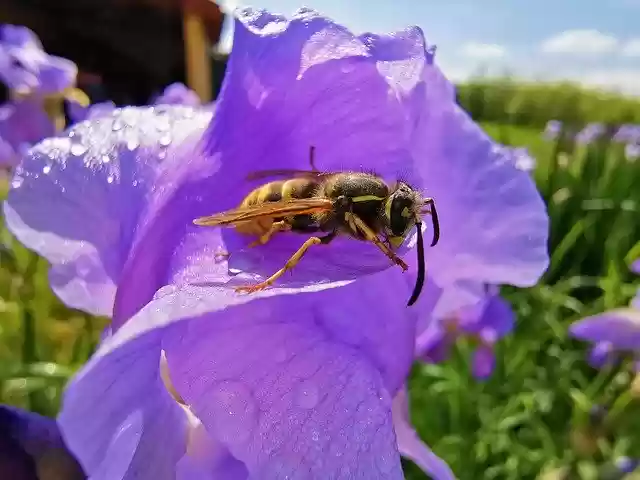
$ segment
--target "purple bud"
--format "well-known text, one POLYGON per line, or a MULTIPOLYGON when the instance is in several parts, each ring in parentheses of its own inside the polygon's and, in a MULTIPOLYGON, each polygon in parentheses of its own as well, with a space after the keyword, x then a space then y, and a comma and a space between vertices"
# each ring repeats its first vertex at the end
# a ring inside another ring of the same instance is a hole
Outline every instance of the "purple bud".
POLYGON ((543 135, 546 139, 550 140, 554 140, 558 138, 561 132, 563 127, 562 122, 556 120, 552 120, 547 123, 543 135))
POLYGON ((483 380, 490 377, 495 367, 495 354, 492 346, 480 344, 473 353, 472 362, 472 373, 475 378, 479 380, 483 380))
POLYGON ((603 124, 599 123, 593 123, 588 125, 581 131, 576 135, 576 143, 583 145, 588 145, 593 142, 599 139, 605 132, 605 128, 603 124))

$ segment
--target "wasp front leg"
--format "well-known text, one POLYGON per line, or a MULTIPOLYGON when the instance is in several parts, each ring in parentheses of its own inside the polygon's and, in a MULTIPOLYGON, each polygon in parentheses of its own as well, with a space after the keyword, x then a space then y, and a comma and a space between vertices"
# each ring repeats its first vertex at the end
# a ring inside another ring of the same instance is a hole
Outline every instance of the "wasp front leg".
POLYGON ((385 244, 367 224, 358 216, 348 211, 345 215, 346 220, 354 231, 359 231, 363 234, 367 241, 371 242, 375 245, 395 264, 401 267, 404 271, 408 271, 408 265, 397 255, 393 251, 389 246, 385 244))

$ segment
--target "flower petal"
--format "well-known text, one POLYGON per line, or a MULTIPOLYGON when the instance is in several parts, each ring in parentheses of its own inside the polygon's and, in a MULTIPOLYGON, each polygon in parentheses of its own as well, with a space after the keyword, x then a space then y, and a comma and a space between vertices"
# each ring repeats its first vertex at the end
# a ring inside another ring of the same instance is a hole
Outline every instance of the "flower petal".
POLYGON ((11 102, 0 107, 0 138, 13 147, 14 153, 16 156, 13 161, 14 165, 20 161, 20 157, 19 153, 24 146, 30 146, 54 134, 55 130, 54 126, 40 103, 31 99, 20 100, 22 101, 11 102))
POLYGON ((163 479, 173 479, 176 464, 185 452, 189 425, 184 410, 170 395, 164 385, 159 372, 161 335, 157 331, 124 346, 100 362, 95 360, 90 361, 66 389, 63 405, 58 421, 66 441, 90 477, 110 480, 146 478, 163 479))
POLYGON ((169 105, 174 104, 191 106, 196 107, 201 104, 199 97, 195 92, 182 83, 177 82, 166 87, 162 94, 153 102, 157 105, 169 105))
POLYGON ((80 480, 85 478, 84 474, 78 463, 68 450, 60 435, 56 421, 31 412, 23 411, 14 407, 0 406, 0 478, 16 480, 36 480, 40 478, 62 478, 70 480, 80 480))
MULTIPOLYGON (((524 286, 534 285, 547 267, 549 259, 547 250, 548 218, 545 205, 529 173, 518 169, 500 146, 494 143, 474 121, 452 101, 442 99, 438 101, 431 99, 420 118, 418 145, 412 153, 414 158, 427 159, 417 167, 427 191, 436 200, 442 235, 438 245, 427 251, 427 259, 432 277, 438 285, 442 286, 466 279, 493 284, 509 284, 524 286)), ((425 84, 429 85, 430 76, 440 75, 435 66, 429 66, 425 71, 425 84)))
MULTIPOLYGON (((405 168, 408 157, 407 141, 413 128, 411 90, 419 80, 426 56, 422 34, 417 28, 386 37, 367 36, 357 37, 344 28, 309 10, 300 10, 290 21, 258 10, 244 9, 238 15, 233 51, 214 118, 206 134, 206 152, 168 162, 138 229, 136 245, 116 301, 115 328, 137 312, 167 280, 166 259, 174 256, 187 235, 206 235, 207 227, 192 227, 195 218, 237 207, 255 185, 247 182, 246 175, 259 168, 286 168, 309 169, 309 146, 316 146, 319 167, 324 170, 372 168, 393 176, 405 168), (148 282, 141 286, 137 280, 138 271, 148 272, 148 282)), ((370 243, 338 238, 327 248, 316 246, 292 272, 279 280, 278 285, 299 287, 307 284, 348 280, 393 266, 389 259, 370 243)), ((278 271, 303 242, 301 235, 281 234, 264 246, 246 250, 246 246, 254 238, 239 235, 231 228, 223 231, 224 246, 230 254, 229 268, 245 272, 258 281, 278 271)), ((202 255, 196 251, 188 256, 195 259, 202 255)))
POLYGON ((640 347, 640 311, 628 308, 609 311, 601 314, 585 318, 572 324, 569 330, 571 335, 581 340, 597 343, 602 342, 608 342, 615 350, 626 350, 637 351, 640 347))
POLYGON ((407 389, 404 386, 397 394, 393 401, 393 421, 398 443, 398 448, 401 455, 412 460, 427 474, 434 480, 455 480, 455 476, 447 464, 432 452, 429 448, 420 438, 410 423, 409 412, 409 405, 407 389))
POLYGON ((127 258, 137 219, 145 204, 145 197, 152 188, 157 169, 164 158, 173 154, 172 146, 205 126, 212 114, 183 107, 131 108, 114 111, 111 115, 77 125, 61 135, 43 141, 31 150, 16 172, 8 198, 4 205, 7 224, 12 233, 23 243, 52 262, 50 278, 54 291, 69 306, 102 315, 111 315, 116 285, 124 262, 127 258))
POLYGON ((472 373, 475 378, 479 380, 484 380, 491 376, 495 366, 495 357, 494 350, 492 345, 484 345, 482 344, 477 346, 473 353, 472 362, 472 373))
MULTIPOLYGON (((406 286, 390 271, 366 277, 340 288, 315 287, 317 293, 301 294, 298 289, 272 288, 250 296, 234 294, 229 285, 169 287, 160 290, 153 301, 104 341, 82 378, 88 378, 95 364, 105 363, 104 371, 113 370, 111 356, 121 356, 120 351, 143 351, 150 347, 141 343, 161 331, 170 374, 177 391, 212 435, 246 466, 252 476, 272 478, 270 469, 297 468, 297 458, 303 457, 298 473, 322 471, 321 479, 341 471, 370 478, 402 478, 390 416, 391 395, 402 385, 412 362, 415 313, 407 312, 404 300, 406 286), (231 418, 221 407, 226 402, 234 402, 234 391, 242 397, 247 389, 251 392, 246 414, 231 418), (341 307, 364 292, 369 296, 342 311, 341 307), (306 423, 289 423, 288 417, 310 418, 306 423), (303 456, 292 450, 303 447, 311 449, 303 456), (236 438, 233 428, 241 428, 236 438), (243 437, 246 443, 237 443, 243 437)), ((105 410, 93 413, 97 422, 114 416, 105 410)), ((128 387, 128 372, 120 376, 122 388, 128 387)), ((103 379, 90 385, 100 395, 97 384, 110 385, 103 379)))

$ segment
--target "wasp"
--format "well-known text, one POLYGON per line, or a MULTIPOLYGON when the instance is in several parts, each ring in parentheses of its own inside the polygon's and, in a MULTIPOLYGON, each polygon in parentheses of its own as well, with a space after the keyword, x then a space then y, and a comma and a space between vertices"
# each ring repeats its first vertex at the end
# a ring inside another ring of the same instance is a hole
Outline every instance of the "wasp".
POLYGON ((286 272, 293 269, 313 245, 327 245, 339 235, 345 235, 359 240, 371 242, 396 265, 406 271, 408 267, 395 251, 405 240, 415 225, 417 232, 418 271, 415 285, 407 306, 413 305, 417 300, 423 287, 425 276, 425 265, 422 229, 422 215, 431 215, 433 234, 432 247, 437 244, 440 233, 437 211, 433 198, 426 197, 402 180, 390 185, 377 175, 353 171, 335 172, 319 171, 315 165, 314 156, 315 148, 310 147, 310 170, 268 170, 255 172, 249 176, 250 180, 279 176, 285 179, 272 181, 256 188, 245 197, 238 208, 195 219, 194 224, 204 226, 221 226, 234 227, 240 233, 258 237, 249 246, 264 245, 278 232, 292 232, 304 234, 312 234, 278 271, 258 284, 237 287, 235 291, 252 293, 269 287, 286 272))

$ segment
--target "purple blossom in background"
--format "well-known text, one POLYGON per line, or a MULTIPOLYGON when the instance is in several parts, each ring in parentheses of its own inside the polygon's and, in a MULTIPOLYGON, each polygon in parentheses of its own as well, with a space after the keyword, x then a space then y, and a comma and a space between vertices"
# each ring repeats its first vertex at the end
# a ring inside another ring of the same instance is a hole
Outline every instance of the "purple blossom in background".
POLYGON ((115 104, 110 101, 93 104, 85 106, 75 101, 67 101, 69 118, 72 124, 87 120, 99 118, 110 114, 117 108, 115 104))
MULTIPOLYGON (((588 358, 590 364, 596 369, 617 362, 621 354, 631 354, 640 361, 640 287, 628 308, 622 308, 609 311, 582 319, 572 324, 569 330, 570 334, 578 339, 594 343, 588 358)), ((636 274, 640 275, 640 259, 631 264, 631 270, 636 274)))
POLYGON ((39 102, 29 98, 0 105, 0 167, 13 167, 17 165, 22 157, 33 144, 56 133, 54 126, 39 102))
POLYGON ((399 450, 442 479, 451 478, 449 470, 415 437, 407 448, 391 402, 405 384, 414 355, 416 324, 432 301, 430 292, 447 291, 438 301, 441 309, 472 303, 466 284, 533 285, 547 266, 548 217, 530 174, 518 168, 456 104, 453 88, 433 63, 420 29, 410 28, 392 35, 357 35, 306 8, 289 20, 260 10, 244 9, 237 12, 233 50, 216 110, 171 106, 120 109, 37 145, 18 168, 4 211, 9 229, 25 244, 51 261, 50 283, 58 296, 69 306, 112 317, 111 330, 94 356, 67 388, 59 422, 70 447, 90 476, 118 479, 136 473, 147 478, 201 478, 231 479, 402 478, 399 450), (344 238, 310 252, 292 272, 268 290, 251 295, 236 294, 232 287, 261 279, 277 270, 305 238, 284 233, 263 246, 247 249, 248 239, 233 231, 196 227, 192 219, 236 206, 254 185, 245 180, 250 171, 273 168, 308 169, 309 146, 316 146, 316 163, 321 170, 372 169, 391 181, 400 173, 417 188, 436 197, 443 235, 438 246, 428 251, 429 289, 414 308, 405 307, 415 275, 414 236, 401 251, 411 269, 405 275, 369 244, 344 238))
POLYGON ((548 140, 554 140, 558 138, 562 131, 563 127, 562 122, 556 120, 552 120, 547 122, 545 129, 543 133, 544 138, 548 140))
POLYGON ((615 133, 612 138, 613 141, 626 144, 636 144, 640 143, 640 125, 631 124, 627 124, 619 127, 615 133))
POLYGON ((640 143, 630 143, 625 146, 625 157, 628 161, 632 162, 636 160, 640 157, 640 143))
POLYGON ((606 130, 604 125, 600 123, 592 123, 584 127, 581 131, 577 133, 575 139, 578 144, 584 145, 588 145, 599 139, 604 134, 606 130))
POLYGON ((74 85, 77 73, 77 68, 73 62, 59 57, 49 55, 43 50, 42 45, 37 36, 29 29, 25 27, 5 24, 0 26, 0 82, 4 83, 9 89, 21 94, 33 94, 46 95, 58 93, 74 85))
POLYGON ((416 342, 416 355, 419 359, 428 363, 440 363, 447 360, 455 343, 460 337, 467 337, 476 341, 477 345, 474 351, 471 364, 472 374, 478 379, 484 379, 489 377, 493 371, 495 364, 494 348, 497 341, 513 331, 515 316, 509 304, 500 297, 497 287, 489 287, 484 297, 475 304, 458 309, 455 313, 434 320, 426 323, 426 328, 419 333, 416 342))
POLYGON ((161 95, 153 101, 154 104, 159 105, 184 105, 196 107, 201 105, 200 99, 196 93, 185 85, 178 82, 172 84, 165 88, 165 89, 161 95))
POLYGON ((0 478, 10 480, 53 480, 57 479, 72 480, 82 480, 86 478, 81 468, 64 444, 54 420, 10 406, 0 405, 0 478))
POLYGON ((13 92, 18 94, 18 98, 12 100, 0 106, 0 168, 13 167, 18 164, 22 156, 30 146, 54 133, 54 126, 41 105, 42 96, 60 93, 74 84, 77 71, 75 64, 67 60, 49 55, 43 51, 41 43, 32 31, 25 27, 10 25, 0 25, 0 82, 13 92))

